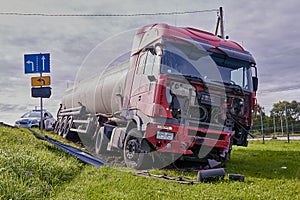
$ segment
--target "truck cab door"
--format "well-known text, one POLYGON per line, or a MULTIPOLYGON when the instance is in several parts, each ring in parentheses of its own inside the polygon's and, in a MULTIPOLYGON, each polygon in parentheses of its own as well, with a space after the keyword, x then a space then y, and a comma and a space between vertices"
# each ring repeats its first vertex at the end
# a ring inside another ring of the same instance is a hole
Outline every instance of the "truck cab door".
POLYGON ((131 107, 144 110, 151 107, 152 106, 149 105, 153 103, 155 86, 159 71, 160 57, 156 55, 155 55, 154 51, 151 50, 147 48, 145 50, 141 52, 138 59, 135 73, 133 83, 130 102, 131 107))

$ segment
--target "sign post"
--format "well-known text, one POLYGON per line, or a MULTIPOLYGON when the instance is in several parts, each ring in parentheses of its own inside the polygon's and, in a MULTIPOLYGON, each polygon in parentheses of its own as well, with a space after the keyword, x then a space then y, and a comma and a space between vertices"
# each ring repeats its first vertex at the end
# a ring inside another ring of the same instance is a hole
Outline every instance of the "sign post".
MULTIPOLYGON (((43 111, 43 97, 40 97, 40 107, 41 113, 40 111, 41 114, 40 127, 41 133, 43 130, 43 124, 44 120, 43 111)), ((42 73, 40 73, 40 77, 42 77, 42 73)), ((41 88, 43 87, 41 86, 40 86, 41 88)))
POLYGON ((31 89, 32 97, 36 98, 40 98, 40 109, 41 113, 40 124, 40 129, 42 132, 43 128, 43 123, 44 119, 43 112, 43 98, 49 98, 51 95, 51 87, 42 87, 45 86, 49 86, 50 84, 50 76, 43 76, 43 73, 50 73, 50 56, 49 52, 44 54, 40 53, 41 54, 25 54, 24 57, 24 64, 25 74, 32 73, 38 73, 41 75, 38 77, 32 77, 31 79, 31 83, 32 87, 31 89))

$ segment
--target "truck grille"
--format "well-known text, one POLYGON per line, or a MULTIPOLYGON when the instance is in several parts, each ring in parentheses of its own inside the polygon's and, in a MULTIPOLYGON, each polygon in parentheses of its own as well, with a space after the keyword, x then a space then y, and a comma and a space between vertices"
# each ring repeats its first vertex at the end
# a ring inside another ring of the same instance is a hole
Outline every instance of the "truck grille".
POLYGON ((202 122, 208 122, 210 109, 203 105, 198 105, 200 106, 191 106, 189 110, 190 117, 194 119, 196 119, 202 122))
POLYGON ((205 137, 207 138, 219 140, 220 139, 220 135, 218 134, 202 133, 204 132, 193 130, 188 130, 188 135, 191 136, 205 137))

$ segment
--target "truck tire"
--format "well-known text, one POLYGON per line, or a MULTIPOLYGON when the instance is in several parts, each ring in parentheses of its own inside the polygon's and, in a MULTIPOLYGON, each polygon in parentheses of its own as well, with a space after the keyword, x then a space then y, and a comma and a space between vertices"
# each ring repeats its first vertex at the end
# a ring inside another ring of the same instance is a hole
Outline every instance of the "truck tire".
POLYGON ((62 118, 57 118, 57 121, 55 122, 54 133, 57 134, 58 134, 60 126, 61 126, 61 122, 62 118))
POLYGON ((142 133, 135 128, 132 128, 128 133, 125 139, 123 150, 123 155, 126 166, 131 168, 140 169, 147 169, 152 168, 153 163, 151 159, 147 153, 143 152, 142 148, 141 150, 142 133))
POLYGON ((60 123, 59 130, 58 131, 58 135, 63 136, 63 133, 65 129, 67 123, 68 117, 66 116, 64 117, 63 117, 60 123))
POLYGON ((66 121, 65 126, 62 133, 62 137, 66 139, 68 139, 68 136, 70 132, 71 127, 72 129, 73 123, 73 119, 72 117, 68 117, 67 122, 66 121))
POLYGON ((65 117, 63 117, 59 119, 57 129, 57 135, 61 135, 60 134, 61 131, 64 118, 65 117))
POLYGON ((56 134, 58 133, 59 120, 58 122, 58 119, 55 123, 53 132, 56 134))

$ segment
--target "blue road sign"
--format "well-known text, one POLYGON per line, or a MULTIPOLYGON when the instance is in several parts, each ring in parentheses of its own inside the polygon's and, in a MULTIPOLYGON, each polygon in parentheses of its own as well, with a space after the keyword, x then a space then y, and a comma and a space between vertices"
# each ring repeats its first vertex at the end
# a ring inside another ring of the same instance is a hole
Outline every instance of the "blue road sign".
POLYGON ((44 53, 46 54, 25 54, 24 56, 24 60, 25 74, 28 73, 40 73, 44 72, 46 73, 50 73, 50 54, 48 53, 44 53))
POLYGON ((32 97, 36 98, 37 97, 46 98, 50 98, 51 94, 51 87, 39 87, 35 88, 31 88, 32 96, 32 97))

